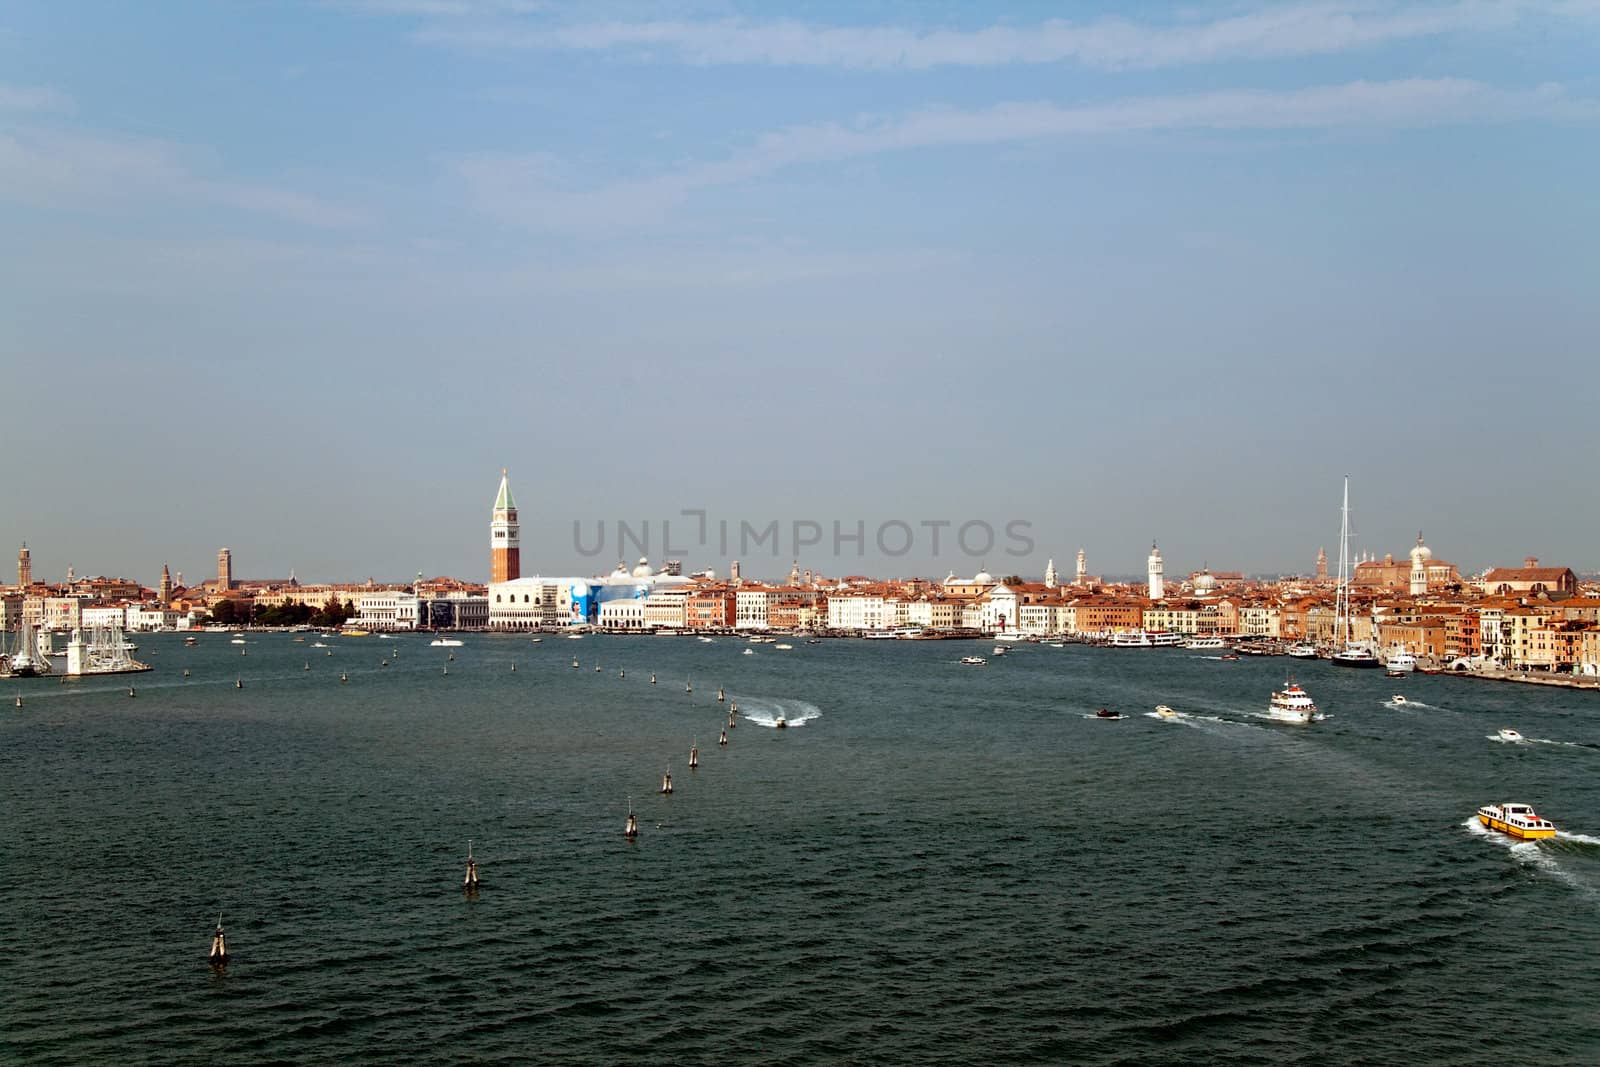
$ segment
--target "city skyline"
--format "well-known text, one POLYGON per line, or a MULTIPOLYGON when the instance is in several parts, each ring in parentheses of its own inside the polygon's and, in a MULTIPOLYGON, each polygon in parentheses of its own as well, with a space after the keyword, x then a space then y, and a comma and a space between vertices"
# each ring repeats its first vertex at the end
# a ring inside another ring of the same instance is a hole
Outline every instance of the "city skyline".
MULTIPOLYGON (((35 547, 38 571, 205 572, 219 545, 232 546, 244 574, 403 577, 420 570, 484 578, 485 481, 507 466, 518 489, 526 569, 589 574, 616 561, 575 551, 571 522, 675 520, 686 508, 749 523, 1029 522, 1036 549, 1025 557, 855 553, 812 561, 833 573, 1039 572, 1084 547, 1099 572, 1136 574, 1153 537, 1175 566, 1298 572, 1338 533, 1338 479, 1351 473, 1360 550, 1403 553, 1419 530, 1467 571, 1535 556, 1591 571, 1600 500, 1583 491, 1583 458, 1600 451, 1586 380, 1600 309, 1593 299, 1600 177, 1600 16, 1593 4, 1356 3, 1042 8, 816 5, 783 17, 760 5, 678 4, 668 17, 624 5, 531 5, 499 0, 319 0, 268 6, 71 7, 25 0, 0 13, 1 360, 16 396, 0 437, 12 459, 0 543, 35 547)), ((745 560, 754 574, 787 570, 786 552, 745 560)), ((695 548, 694 565, 725 568, 731 553, 695 548)))

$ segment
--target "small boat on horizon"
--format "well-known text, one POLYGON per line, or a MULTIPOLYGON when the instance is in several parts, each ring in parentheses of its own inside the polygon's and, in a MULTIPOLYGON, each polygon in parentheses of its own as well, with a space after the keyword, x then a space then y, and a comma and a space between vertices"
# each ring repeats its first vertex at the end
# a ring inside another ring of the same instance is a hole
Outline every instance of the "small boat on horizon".
POLYGON ((1101 708, 1096 712, 1094 717, 1098 719, 1113 720, 1124 718, 1120 713, 1112 711, 1107 708, 1101 708))
POLYGON ((1499 740, 1508 742, 1519 743, 1525 741, 1524 736, 1518 731, 1512 728, 1502 728, 1497 731, 1497 736, 1499 740))
POLYGON ((1158 718, 1167 719, 1173 719, 1177 717, 1178 713, 1172 708, 1166 705, 1158 705, 1155 709, 1155 713, 1158 718))
POLYGON ((968 655, 960 660, 960 664, 970 666, 979 666, 986 665, 987 660, 981 657, 968 655))
POLYGON ((439 636, 430 642, 430 647, 462 647, 463 642, 456 638, 445 636, 439 636))

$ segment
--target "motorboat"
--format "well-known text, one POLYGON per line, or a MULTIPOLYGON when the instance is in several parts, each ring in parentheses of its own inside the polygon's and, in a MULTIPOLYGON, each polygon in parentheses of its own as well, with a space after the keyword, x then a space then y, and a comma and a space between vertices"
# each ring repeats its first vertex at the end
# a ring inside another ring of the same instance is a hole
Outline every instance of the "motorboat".
POLYGON ((1213 636, 1193 637, 1184 643, 1184 647, 1189 650, 1220 650, 1226 648, 1226 644, 1221 637, 1213 636))
POLYGON ((780 712, 774 723, 774 727, 780 729, 785 729, 788 725, 786 720, 780 712))
POLYGON ((1158 705, 1155 709, 1155 713, 1158 718, 1167 719, 1173 719, 1177 717, 1178 713, 1172 707, 1165 705, 1158 705))
POLYGON ((1417 663, 1415 656, 1408 652, 1400 651, 1394 651, 1388 657, 1385 663, 1385 672, 1387 677, 1403 677, 1415 670, 1417 663))
POLYGON ((1110 710, 1106 708, 1101 708, 1096 712, 1094 717, 1098 719, 1104 719, 1111 720, 1124 718, 1121 714, 1110 710))
POLYGON ((1308 659, 1315 659, 1319 655, 1314 645, 1302 642, 1289 645, 1285 650, 1285 655, 1293 658, 1308 659))
POLYGON ((1298 723, 1309 723, 1320 717, 1317 707, 1308 693, 1291 679, 1285 682, 1283 690, 1272 692, 1269 703, 1268 714, 1271 718, 1283 721, 1298 723))
POLYGON ((230 641, 231 644, 236 645, 244 645, 248 642, 243 638, 232 638, 230 641))
POLYGON ((959 660, 962 665, 975 666, 979 666, 986 665, 987 660, 981 657, 968 655, 959 660))
POLYGON ((1329 660, 1336 666, 1355 668, 1373 669, 1384 666, 1377 655, 1370 648, 1357 644, 1352 644, 1334 651, 1329 660))
POLYGON ((1509 742, 1520 743, 1526 739, 1517 730, 1510 728, 1502 728, 1497 731, 1497 736, 1499 740, 1509 742))
POLYGON ((792 650, 794 646, 788 643, 779 643, 774 646, 776 650, 792 650))
POLYGON ((430 642, 430 647, 462 647, 463 642, 456 638, 444 636, 440 636, 430 642))
POLYGON ((1477 815, 1481 825, 1520 840, 1530 840, 1554 837, 1558 831, 1552 822, 1537 815, 1529 804, 1505 803, 1497 805, 1486 805, 1478 809, 1477 815))
POLYGON ((1236 661, 1240 658, 1238 654, 1234 652, 1227 652, 1218 658, 1224 661, 1236 661))
POLYGON ((749 648, 745 648, 742 652, 743 655, 754 655, 754 650, 749 648))
POLYGON ((1396 706, 1402 706, 1408 703, 1407 699, 1402 694, 1395 694, 1391 696, 1389 703, 1396 706))
POLYGON ((992 655, 996 657, 1006 655, 1008 651, 1008 647, 1001 645, 996 645, 992 651, 992 655))

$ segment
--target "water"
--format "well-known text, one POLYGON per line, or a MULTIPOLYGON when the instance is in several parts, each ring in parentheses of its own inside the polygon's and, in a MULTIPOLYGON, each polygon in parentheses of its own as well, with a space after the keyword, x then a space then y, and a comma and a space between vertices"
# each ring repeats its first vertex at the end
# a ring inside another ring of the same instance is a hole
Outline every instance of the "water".
POLYGON ((1259 718, 1287 660, 1224 662, 1185 651, 1023 647, 981 669, 956 665, 972 644, 834 641, 782 650, 724 639, 468 637, 451 662, 423 637, 334 639, 333 657, 285 635, 252 635, 245 651, 210 633, 191 649, 169 635, 141 639, 155 672, 127 680, 1 682, 0 1059, 21 1063, 384 1062, 871 1062, 1592 1063, 1600 1056, 1593 962, 1600 950, 1600 701, 1596 694, 1291 664, 1330 718, 1309 728, 1259 718), (1469 824, 1480 803, 1528 800, 1567 832, 1554 841, 1518 845, 1469 824), (203 959, 220 909, 235 960, 220 976, 203 959), (741 710, 727 748, 717 747, 720 684, 741 710), (476 901, 459 891, 470 838, 484 883, 476 901), (630 794, 643 832, 631 846, 621 836, 630 794), (1520 729, 1528 744, 1490 741, 1502 725, 1520 729), (1185 713, 1177 722, 1146 715, 1160 702, 1185 713), (1102 705, 1128 713, 1118 722, 1085 718, 1102 705), (675 795, 655 793, 670 760, 675 795), (1396 690, 1419 704, 1385 707, 1396 690))

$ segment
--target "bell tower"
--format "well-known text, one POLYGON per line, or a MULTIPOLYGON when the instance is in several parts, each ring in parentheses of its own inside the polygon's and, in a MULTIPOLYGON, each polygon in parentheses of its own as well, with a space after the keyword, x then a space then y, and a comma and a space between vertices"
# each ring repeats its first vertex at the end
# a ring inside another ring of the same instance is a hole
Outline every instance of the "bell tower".
POLYGON ((17 571, 19 588, 25 589, 32 585, 31 564, 31 555, 25 541, 21 546, 18 554, 17 571))
POLYGON ((1158 601, 1164 599, 1164 565, 1158 546, 1153 541, 1151 553, 1148 559, 1148 595, 1149 599, 1158 601))
POLYGON ((491 529, 491 582, 498 582, 514 580, 520 577, 520 549, 518 513, 509 488, 507 471, 503 468, 501 481, 492 514, 491 529))

